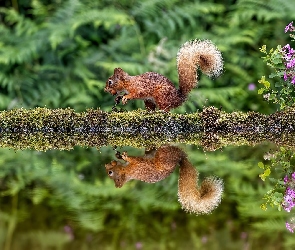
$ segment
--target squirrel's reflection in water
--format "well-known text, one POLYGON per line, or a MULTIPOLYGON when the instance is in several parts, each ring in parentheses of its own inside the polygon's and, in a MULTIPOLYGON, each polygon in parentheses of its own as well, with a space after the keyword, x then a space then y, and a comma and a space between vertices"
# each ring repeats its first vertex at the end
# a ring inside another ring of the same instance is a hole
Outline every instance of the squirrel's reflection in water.
POLYGON ((146 152, 144 156, 136 157, 128 156, 126 152, 122 153, 122 156, 119 152, 116 155, 118 159, 123 159, 126 163, 122 163, 119 161, 113 161, 109 164, 105 165, 109 177, 114 180, 116 187, 121 187, 130 180, 134 179, 150 183, 155 183, 167 177, 173 172, 178 164, 180 167, 178 185, 178 198, 184 210, 198 214, 209 213, 220 204, 223 188, 223 181, 214 177, 208 177, 203 180, 200 186, 198 184, 198 171, 189 161, 186 154, 179 148, 175 146, 165 145, 157 149, 146 152))

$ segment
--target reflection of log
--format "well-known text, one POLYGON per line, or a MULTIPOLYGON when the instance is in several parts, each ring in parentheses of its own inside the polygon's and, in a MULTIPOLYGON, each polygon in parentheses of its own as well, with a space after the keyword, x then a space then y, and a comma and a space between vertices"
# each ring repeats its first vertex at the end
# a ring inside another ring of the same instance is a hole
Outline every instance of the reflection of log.
POLYGON ((202 146, 207 150, 212 150, 229 145, 254 145, 266 141, 270 141, 277 144, 295 148, 295 108, 290 108, 284 111, 277 112, 269 116, 253 112, 244 113, 240 112, 226 113, 210 106, 199 113, 181 115, 164 112, 150 112, 139 110, 128 112, 106 112, 91 109, 81 113, 76 113, 71 109, 58 109, 52 110, 45 108, 37 108, 29 110, 19 109, 0 112, 0 147, 8 147, 16 149, 22 149, 29 148, 38 150, 59 149, 70 149, 74 146, 92 146, 99 147, 110 144, 120 146, 128 145, 138 147, 158 145, 168 142, 176 142, 194 144, 202 146))

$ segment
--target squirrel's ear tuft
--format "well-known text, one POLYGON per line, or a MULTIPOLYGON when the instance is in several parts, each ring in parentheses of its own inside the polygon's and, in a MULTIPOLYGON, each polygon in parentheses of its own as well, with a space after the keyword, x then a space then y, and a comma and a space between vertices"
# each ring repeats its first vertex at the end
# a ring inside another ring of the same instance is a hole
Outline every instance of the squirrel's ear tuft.
POLYGON ((124 71, 120 68, 115 68, 114 70, 114 74, 120 74, 124 71))
POLYGON ((114 75, 117 79, 121 79, 122 80, 129 76, 122 68, 115 68, 114 71, 114 75))
POLYGON ((120 68, 115 68, 114 70, 114 74, 117 79, 120 79, 123 74, 124 71, 120 68))
POLYGON ((111 164, 105 164, 105 166, 106 170, 107 170, 113 167, 111 164))

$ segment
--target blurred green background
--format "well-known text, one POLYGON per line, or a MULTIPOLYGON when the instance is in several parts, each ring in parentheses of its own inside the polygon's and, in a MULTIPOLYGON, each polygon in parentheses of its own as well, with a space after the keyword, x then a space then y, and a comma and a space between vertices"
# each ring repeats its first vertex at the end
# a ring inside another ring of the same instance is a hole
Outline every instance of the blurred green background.
MULTIPOLYGON (((284 27, 295 19, 295 6, 293 0, 261 0, 257 1, 235 0, 205 1, 173 0, 104 0, 99 1, 87 0, 9 0, 1 2, 0 17, 0 110, 24 107, 73 108, 77 111, 99 107, 103 110, 110 111, 115 98, 103 91, 104 83, 116 67, 121 67, 130 74, 138 74, 148 71, 155 71, 165 75, 177 84, 176 53, 181 44, 194 38, 211 39, 223 53, 225 68, 224 74, 214 81, 202 75, 198 88, 193 90, 187 102, 172 112, 195 112, 206 106, 213 105, 229 112, 239 110, 272 113, 278 108, 266 102, 257 93, 257 80, 270 73, 261 58, 260 47, 265 44, 268 48, 289 43, 288 35, 284 33, 284 27)), ((0 249, 225 249, 292 249, 295 245, 295 237, 285 229, 285 222, 289 214, 269 208, 266 212, 260 209, 263 195, 271 188, 269 182, 262 182, 258 176, 262 171, 256 165, 273 146, 263 145, 255 147, 230 147, 214 152, 204 152, 198 147, 181 145, 187 152, 190 160, 201 173, 201 178, 213 174, 223 179, 226 184, 222 203, 211 215, 197 216, 183 212, 177 200, 177 171, 165 180, 153 185, 134 181, 127 184, 121 189, 115 189, 113 182, 107 178, 103 165, 114 158, 114 151, 108 146, 99 150, 92 148, 77 148, 67 152, 54 150, 46 152, 0 150, 0 249)), ((130 101, 124 108, 131 110, 143 107, 143 101, 130 101)), ((144 149, 123 148, 131 155, 143 154, 144 149)))

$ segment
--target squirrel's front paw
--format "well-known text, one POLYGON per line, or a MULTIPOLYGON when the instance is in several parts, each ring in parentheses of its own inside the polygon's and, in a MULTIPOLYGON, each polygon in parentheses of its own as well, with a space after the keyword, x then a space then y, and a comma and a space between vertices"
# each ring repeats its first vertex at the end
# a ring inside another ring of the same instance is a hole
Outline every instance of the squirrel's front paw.
POLYGON ((117 150, 115 155, 117 159, 122 159, 122 156, 120 152, 118 151, 117 150))
POLYGON ((122 97, 123 96, 120 95, 116 96, 115 101, 115 105, 118 105, 122 99, 122 97))
POLYGON ((128 100, 125 95, 124 97, 123 95, 122 99, 122 103, 124 106, 127 102, 128 100))
POLYGON ((121 155, 122 159, 125 160, 128 158, 127 152, 123 152, 121 155))

